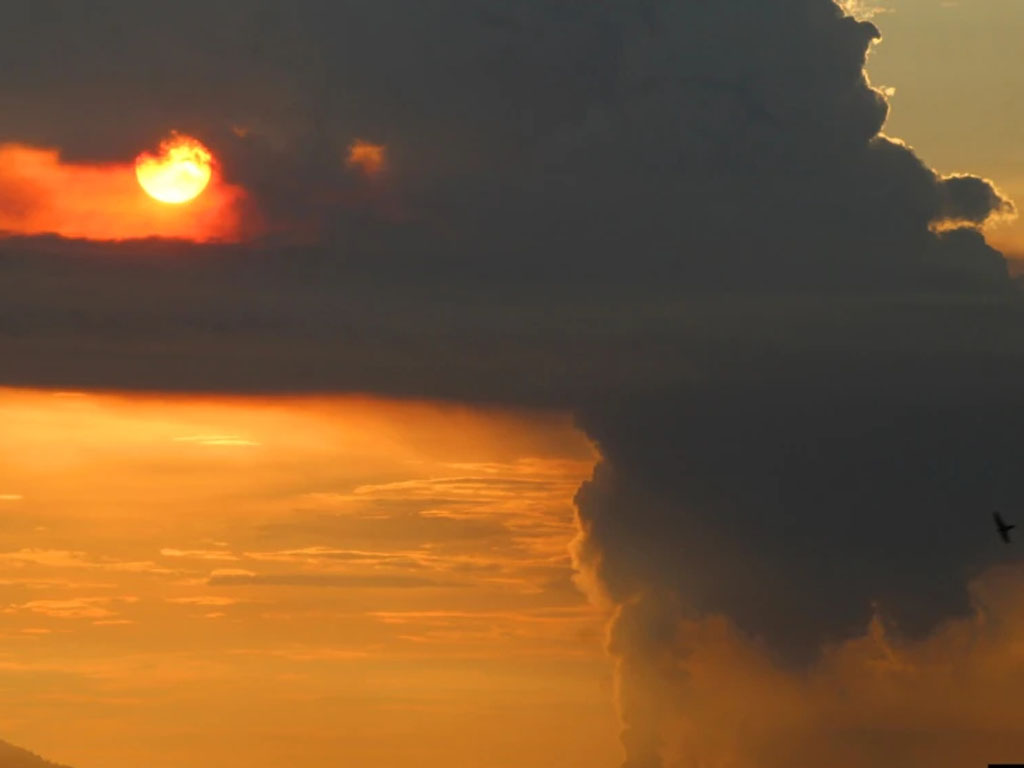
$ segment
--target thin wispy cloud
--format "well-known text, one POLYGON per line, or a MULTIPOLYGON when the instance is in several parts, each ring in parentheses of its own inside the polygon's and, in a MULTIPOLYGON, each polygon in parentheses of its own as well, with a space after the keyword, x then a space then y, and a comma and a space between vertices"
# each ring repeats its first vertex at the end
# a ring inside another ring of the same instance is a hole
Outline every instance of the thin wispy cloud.
POLYGON ((206 446, 233 447, 255 447, 260 445, 260 443, 238 435, 222 434, 212 434, 208 435, 195 435, 175 437, 174 442, 189 443, 206 446))
POLYGON ((138 598, 133 596, 101 596, 97 597, 81 597, 59 600, 35 600, 20 604, 10 605, 3 609, 4 613, 29 612, 59 619, 104 619, 117 616, 116 606, 138 602, 138 598))

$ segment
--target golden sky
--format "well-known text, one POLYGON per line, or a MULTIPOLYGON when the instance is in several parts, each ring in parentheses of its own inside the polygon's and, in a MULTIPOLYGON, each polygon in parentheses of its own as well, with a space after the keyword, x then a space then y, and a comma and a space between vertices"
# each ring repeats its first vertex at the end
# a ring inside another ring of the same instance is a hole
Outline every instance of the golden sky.
MULTIPOLYGON (((78 768, 362 765, 386 768, 413 765, 511 768, 577 765, 611 768, 622 761, 611 664, 605 651, 606 612, 589 604, 575 583, 569 551, 577 531, 571 497, 595 465, 595 451, 565 416, 353 397, 289 398, 148 396, 0 389, 0 734, 78 768)), ((782 767, 822 761, 857 768, 896 758, 900 764, 955 766, 1018 755, 1023 744, 1014 713, 1024 671, 1020 646, 1024 582, 1019 568, 994 568, 972 583, 972 614, 948 620, 921 640, 907 642, 876 621, 802 671, 781 666, 722 615, 679 623, 671 653, 650 659, 643 699, 666 697, 657 707, 667 764, 782 767)))
MULTIPOLYGON (((1020 41, 1024 35, 1024 8, 1018 0, 894 0, 872 4, 882 10, 872 18, 882 31, 883 40, 871 53, 868 69, 874 84, 894 88, 886 133, 907 140, 923 159, 942 173, 970 172, 992 179, 1019 207, 1024 206, 1024 75, 1020 62, 1020 41)), ((1014 222, 990 225, 988 235, 991 242, 1016 260, 1024 256, 1024 223, 1019 216, 1014 222)))
POLYGON ((495 766, 617 765, 620 753, 601 615, 573 585, 568 546, 575 533, 571 496, 593 465, 592 449, 566 418, 363 399, 194 399, 0 390, 0 636, 0 734, 77 768, 252 765, 495 766))

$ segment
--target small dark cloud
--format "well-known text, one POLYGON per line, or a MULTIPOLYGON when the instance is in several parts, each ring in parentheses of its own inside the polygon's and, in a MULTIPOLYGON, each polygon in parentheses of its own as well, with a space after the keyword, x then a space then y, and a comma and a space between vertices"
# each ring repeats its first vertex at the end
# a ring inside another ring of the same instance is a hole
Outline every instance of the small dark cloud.
POLYGON ((1009 216, 1017 213, 1013 203, 1001 195, 990 182, 971 175, 956 175, 942 178, 939 187, 941 196, 940 219, 945 221, 981 224, 994 215, 1009 216))

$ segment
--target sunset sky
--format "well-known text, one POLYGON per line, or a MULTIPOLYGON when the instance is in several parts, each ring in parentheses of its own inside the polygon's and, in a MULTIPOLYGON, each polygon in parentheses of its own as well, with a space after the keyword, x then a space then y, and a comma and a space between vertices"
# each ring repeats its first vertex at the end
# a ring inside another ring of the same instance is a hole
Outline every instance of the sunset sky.
POLYGON ((250 766, 322 761, 327 754, 360 764, 406 766, 424 753, 446 753, 454 764, 559 765, 567 752, 596 764, 615 765, 615 723, 610 674, 603 652, 603 616, 575 589, 568 548, 575 534, 570 497, 593 463, 592 449, 564 417, 356 399, 230 399, 146 397, 8 390, 1 393, 4 542, 20 544, 0 555, 3 638, 0 720, 5 736, 59 759, 94 765, 215 765, 233 762, 242 749, 250 766), (531 733, 531 743, 511 748, 522 732, 531 733))
POLYGON ((0 30, 0 671, 0 768, 44 768, 5 764, 5 741, 72 768, 335 768, 752 768, 920 766, 954 768, 1024 760, 1024 576, 1019 541, 1001 542, 992 513, 1024 527, 1024 303, 1016 276, 1024 271, 1024 114, 1020 0, 715 0, 564 2, 357 0, 73 4, 35 0, 7 4, 0 30))
MULTIPOLYGON (((1024 111, 1020 97, 1024 74, 1016 43, 1024 33, 1024 11, 1016 0, 984 0, 949 2, 934 0, 902 0, 882 6, 886 12, 874 17, 885 38, 872 54, 868 69, 874 82, 897 89, 891 100, 892 112, 885 132, 907 139, 932 166, 945 173, 969 171, 990 178, 1015 201, 1024 200, 1024 151, 1021 140, 1024 111)), ((991 228, 990 240, 1016 260, 1024 258, 1024 222, 1019 218, 991 228)))

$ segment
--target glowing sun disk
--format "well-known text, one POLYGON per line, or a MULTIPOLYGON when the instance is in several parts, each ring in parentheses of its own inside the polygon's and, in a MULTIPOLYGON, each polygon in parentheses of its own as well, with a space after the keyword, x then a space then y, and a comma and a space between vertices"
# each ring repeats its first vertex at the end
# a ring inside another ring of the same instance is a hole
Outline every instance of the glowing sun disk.
POLYGON ((192 200, 202 193, 211 180, 213 159, 210 151, 196 139, 176 134, 161 143, 157 155, 145 151, 136 158, 135 169, 138 182, 146 193, 158 201, 171 204, 181 204, 192 200))

